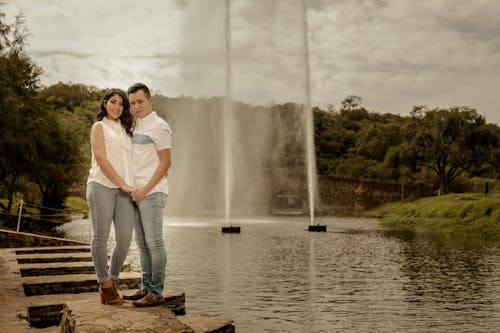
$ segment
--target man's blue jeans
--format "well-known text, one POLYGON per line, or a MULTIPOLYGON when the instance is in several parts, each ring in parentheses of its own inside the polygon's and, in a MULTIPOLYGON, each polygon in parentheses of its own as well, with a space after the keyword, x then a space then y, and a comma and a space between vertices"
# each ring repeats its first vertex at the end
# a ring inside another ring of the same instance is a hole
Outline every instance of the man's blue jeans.
POLYGON ((136 219, 134 204, 129 194, 117 188, 109 188, 96 182, 89 182, 87 186, 86 196, 90 211, 92 226, 91 253, 97 276, 97 281, 101 283, 111 279, 118 279, 123 264, 128 252, 136 219), (112 222, 114 226, 116 243, 112 250, 110 262, 108 271, 107 258, 107 246, 112 222))
POLYGON ((136 202, 137 206, 137 217, 134 231, 137 245, 139 249, 142 274, 142 290, 149 292, 157 296, 162 295, 164 286, 167 257, 166 250, 163 238, 163 212, 166 204, 167 194, 160 192, 156 192, 146 196, 143 200, 136 202))

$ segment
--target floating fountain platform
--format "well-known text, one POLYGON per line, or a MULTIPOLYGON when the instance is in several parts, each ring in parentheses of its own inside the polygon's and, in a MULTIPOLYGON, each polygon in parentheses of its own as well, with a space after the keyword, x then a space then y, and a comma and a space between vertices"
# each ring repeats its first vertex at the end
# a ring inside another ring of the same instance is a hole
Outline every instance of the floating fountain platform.
POLYGON ((221 233, 240 233, 241 231, 240 227, 238 226, 231 226, 233 225, 226 227, 222 227, 221 231, 223 232, 221 233))
POLYGON ((308 227, 308 231, 315 232, 326 232, 327 230, 327 229, 326 225, 322 225, 319 224, 315 225, 309 225, 308 227))

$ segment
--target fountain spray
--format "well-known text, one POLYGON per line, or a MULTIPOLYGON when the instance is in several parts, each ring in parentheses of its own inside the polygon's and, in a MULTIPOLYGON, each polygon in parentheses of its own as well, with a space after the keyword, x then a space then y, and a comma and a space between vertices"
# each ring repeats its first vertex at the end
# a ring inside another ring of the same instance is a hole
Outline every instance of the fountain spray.
POLYGON ((317 178, 315 152, 314 139, 314 131, 313 112, 311 104, 310 71, 308 27, 307 10, 306 0, 302 0, 303 39, 304 61, 304 74, 305 96, 305 106, 306 140, 307 177, 310 220, 309 231, 326 231, 326 226, 314 225, 314 217, 317 198, 317 178))
POLYGON ((231 208, 232 192, 233 167, 232 148, 232 140, 233 136, 232 129, 233 124, 232 99, 232 58, 231 54, 232 48, 231 41, 231 25, 230 4, 230 0, 226 0, 225 17, 225 53, 226 75, 226 80, 224 106, 223 114, 224 138, 224 181, 225 203, 225 218, 226 226, 221 229, 223 233, 240 233, 240 227, 228 226, 229 222, 231 208))

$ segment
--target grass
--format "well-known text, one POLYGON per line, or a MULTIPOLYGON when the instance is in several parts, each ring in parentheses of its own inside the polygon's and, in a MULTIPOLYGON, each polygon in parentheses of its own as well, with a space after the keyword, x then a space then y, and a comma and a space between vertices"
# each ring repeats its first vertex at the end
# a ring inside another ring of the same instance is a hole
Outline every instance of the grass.
POLYGON ((76 212, 86 214, 88 213, 88 206, 86 200, 78 197, 68 197, 65 202, 65 207, 70 210, 74 212, 76 212))
MULTIPOLYGON (((0 229, 16 230, 17 222, 16 224, 19 206, 16 203, 12 208, 10 214, 0 214, 0 229)), ((26 223, 24 220, 21 226, 21 231, 42 234, 54 235, 54 230, 46 225, 42 221, 26 223)), ((86 200, 78 197, 68 197, 65 202, 65 207, 72 212, 87 215, 88 213, 88 208, 86 200)), ((40 214, 39 208, 31 207, 27 206, 23 206, 24 215, 34 215, 36 216, 40 214)), ((0 199, 1 202, 7 205, 7 200, 3 199, 0 199)))
POLYGON ((500 193, 492 193, 487 196, 477 193, 466 193, 464 194, 453 194, 424 198, 412 201, 397 202, 385 204, 368 211, 363 215, 380 218, 381 225, 394 227, 424 229, 437 231, 461 237, 476 238, 488 241, 500 242, 500 193))

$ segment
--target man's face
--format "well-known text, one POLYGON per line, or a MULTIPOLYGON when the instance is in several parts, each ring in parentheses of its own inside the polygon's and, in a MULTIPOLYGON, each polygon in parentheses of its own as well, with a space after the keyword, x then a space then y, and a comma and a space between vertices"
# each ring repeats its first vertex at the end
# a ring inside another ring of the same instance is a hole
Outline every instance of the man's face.
POLYGON ((146 97, 146 96, 143 90, 139 90, 128 95, 128 96, 132 112, 139 118, 143 118, 148 115, 152 112, 152 108, 153 100, 150 96, 150 98, 146 97))

